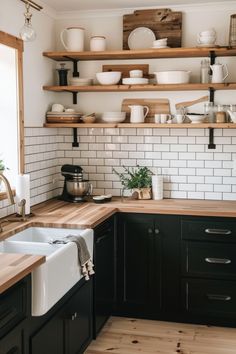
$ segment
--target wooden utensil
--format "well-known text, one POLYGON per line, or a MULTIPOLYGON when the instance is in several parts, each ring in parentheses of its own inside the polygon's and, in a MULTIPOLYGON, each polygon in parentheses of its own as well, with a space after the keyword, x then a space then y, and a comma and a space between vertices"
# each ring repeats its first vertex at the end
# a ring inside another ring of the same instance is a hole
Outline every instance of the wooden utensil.
POLYGON ((209 101, 209 96, 204 96, 200 98, 195 100, 190 101, 180 102, 176 104, 175 105, 176 110, 181 108, 188 107, 189 107, 198 103, 204 102, 205 101, 209 101))
POLYGON ((145 119, 145 122, 152 123, 154 122, 154 115, 158 113, 164 113, 168 114, 170 113, 170 109, 169 100, 166 98, 151 99, 141 98, 134 99, 130 98, 132 99, 123 99, 122 104, 121 111, 126 112, 126 116, 127 116, 126 122, 130 122, 130 110, 129 106, 132 105, 137 105, 148 106, 149 110, 149 111, 145 119))
POLYGON ((149 74, 149 64, 120 64, 114 65, 112 64, 110 65, 106 64, 108 65, 103 65, 102 70, 104 72, 121 71, 122 73, 122 78, 130 78, 129 71, 134 70, 142 70, 143 72, 143 77, 146 78, 150 78, 155 76, 153 74, 149 74))
POLYGON ((182 12, 172 12, 171 9, 152 9, 150 10, 136 10, 133 14, 123 15, 123 49, 129 49, 128 44, 128 38, 130 34, 135 28, 142 27, 146 27, 150 29, 155 33, 156 39, 168 38, 167 45, 171 47, 181 47, 182 25, 182 12))

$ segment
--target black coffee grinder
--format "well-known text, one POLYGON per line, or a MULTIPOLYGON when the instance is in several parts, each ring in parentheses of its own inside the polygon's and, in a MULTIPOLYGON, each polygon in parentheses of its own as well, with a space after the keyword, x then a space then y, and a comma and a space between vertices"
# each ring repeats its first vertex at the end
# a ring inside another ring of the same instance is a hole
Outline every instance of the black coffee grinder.
POLYGON ((86 201, 88 196, 92 194, 92 185, 88 180, 84 180, 83 177, 83 170, 81 166, 77 165, 68 165, 68 164, 62 166, 61 171, 62 174, 65 178, 63 190, 62 194, 59 198, 65 201, 77 203, 75 202, 82 202, 86 201))

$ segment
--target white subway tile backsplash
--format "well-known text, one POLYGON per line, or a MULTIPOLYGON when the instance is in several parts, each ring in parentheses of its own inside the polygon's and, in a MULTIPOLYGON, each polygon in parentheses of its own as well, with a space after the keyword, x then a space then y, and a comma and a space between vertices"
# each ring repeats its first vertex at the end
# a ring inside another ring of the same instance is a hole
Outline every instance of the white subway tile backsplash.
MULTIPOLYGON (((75 164, 83 166, 85 175, 93 182, 95 189, 95 193, 100 194, 109 191, 115 195, 120 195, 121 185, 117 177, 112 171, 113 166, 122 173, 122 164, 128 167, 137 165, 146 166, 159 171, 165 176, 164 191, 164 196, 170 198, 222 199, 229 200, 236 200, 236 173, 233 169, 233 162, 236 158, 236 129, 214 129, 216 149, 208 149, 209 133, 207 129, 144 128, 78 128, 78 135, 79 147, 72 147, 73 136, 71 128, 31 128, 25 128, 25 172, 31 174, 31 203, 34 204, 55 196, 60 193, 63 182, 60 171, 61 165, 66 164, 75 164)), ((8 201, 0 202, 0 210, 1 216, 6 215, 13 208, 8 208, 8 201)))

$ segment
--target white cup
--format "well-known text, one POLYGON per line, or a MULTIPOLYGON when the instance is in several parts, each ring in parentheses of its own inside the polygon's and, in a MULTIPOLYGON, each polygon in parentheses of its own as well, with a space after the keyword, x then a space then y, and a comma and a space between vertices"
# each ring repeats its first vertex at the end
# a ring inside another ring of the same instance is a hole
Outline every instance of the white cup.
POLYGON ((52 105, 51 111, 54 112, 63 112, 64 110, 64 106, 61 104, 56 103, 52 105))
POLYGON ((214 36, 199 36, 198 39, 198 43, 203 44, 214 44, 216 40, 216 37, 214 36))
POLYGON ((176 121, 179 125, 180 124, 183 123, 185 116, 182 114, 177 114, 175 115, 176 121))
POLYGON ((202 36, 214 36, 214 37, 216 36, 216 32, 214 28, 210 28, 212 29, 208 29, 200 32, 199 35, 202 36))
POLYGON ((154 117, 155 124, 156 123, 158 124, 161 123, 161 117, 160 116, 162 115, 158 114, 155 114, 154 117))
POLYGON ((167 123, 168 119, 172 116, 169 114, 160 114, 160 123, 162 124, 167 123))
POLYGON ((132 70, 130 71, 129 72, 130 78, 142 78, 143 76, 143 71, 141 70, 132 70))
POLYGON ((106 38, 103 36, 93 36, 92 38, 91 36, 90 43, 90 51, 105 51, 106 49, 106 38))

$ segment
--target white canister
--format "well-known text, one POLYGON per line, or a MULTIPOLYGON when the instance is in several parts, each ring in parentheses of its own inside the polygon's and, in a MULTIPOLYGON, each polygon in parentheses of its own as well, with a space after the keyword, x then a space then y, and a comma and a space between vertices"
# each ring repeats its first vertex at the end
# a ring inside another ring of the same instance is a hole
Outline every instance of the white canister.
POLYGON ((90 40, 90 51, 105 51, 106 49, 106 38, 103 36, 92 36, 90 40))
POLYGON ((63 30, 60 35, 61 41, 63 45, 67 51, 83 51, 84 49, 84 28, 80 27, 70 27, 63 30), (67 39, 65 42, 64 38, 64 34, 66 33, 67 35, 67 39))
POLYGON ((163 176, 152 175, 152 199, 155 200, 159 200, 163 199, 163 176))

